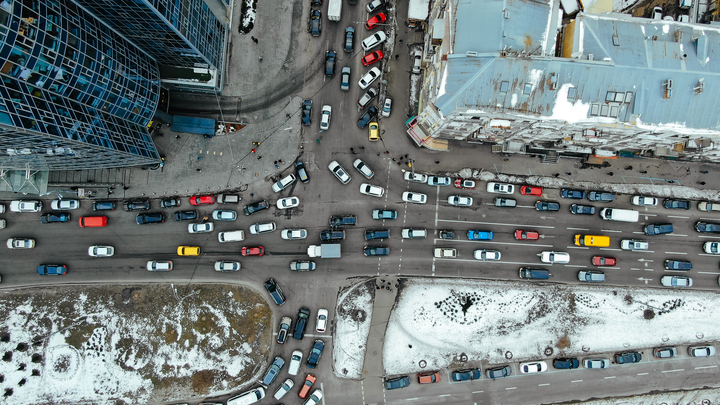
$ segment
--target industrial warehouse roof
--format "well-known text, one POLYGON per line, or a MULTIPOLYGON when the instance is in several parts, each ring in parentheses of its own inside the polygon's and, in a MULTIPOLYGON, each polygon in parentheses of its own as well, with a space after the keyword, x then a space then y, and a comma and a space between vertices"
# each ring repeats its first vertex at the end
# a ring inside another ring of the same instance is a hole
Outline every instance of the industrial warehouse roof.
MULTIPOLYGON (((492 0, 488 1, 464 1, 458 2, 457 9, 457 28, 454 38, 453 53, 475 52, 479 53, 496 52, 508 48, 517 51, 531 52, 535 54, 542 54, 541 50, 545 48, 548 36, 546 32, 552 19, 552 1, 544 1, 520 0, 516 1, 492 0)), ((555 30, 549 35, 550 47, 554 47, 555 37, 555 30)))
POLYGON ((653 20, 614 15, 579 15, 575 25, 573 59, 548 57, 526 58, 493 56, 469 57, 465 55, 449 55, 440 93, 435 104, 445 116, 458 108, 474 110, 497 110, 510 113, 540 116, 566 121, 635 122, 649 126, 674 126, 681 132, 720 131, 720 92, 711 90, 720 87, 720 65, 710 57, 720 53, 720 31, 710 26, 653 20))

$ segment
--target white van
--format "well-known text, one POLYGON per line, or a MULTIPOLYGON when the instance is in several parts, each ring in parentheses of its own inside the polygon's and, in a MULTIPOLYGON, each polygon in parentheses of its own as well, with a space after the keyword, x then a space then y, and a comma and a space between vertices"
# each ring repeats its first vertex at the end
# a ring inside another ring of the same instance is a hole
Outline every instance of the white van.
POLYGON ((228 242, 236 242, 244 240, 244 230, 237 230, 235 231, 231 231, 221 232, 218 234, 218 238, 219 242, 223 243, 228 242))
POLYGON ((426 229, 413 229, 409 228, 407 229, 403 229, 402 232, 402 238, 405 239, 418 239, 425 238, 427 237, 427 233, 426 229))
POLYGON ((690 9, 692 6, 692 0, 679 0, 679 2, 678 7, 682 9, 690 9))
POLYGON ((253 404, 257 402, 265 397, 265 391, 263 387, 259 387, 252 390, 232 398, 227 401, 227 405, 248 405, 253 404))
POLYGON ((600 211, 600 217, 605 220, 610 220, 628 222, 638 222, 639 218, 639 213, 638 211, 622 209, 610 208, 605 208, 600 211))

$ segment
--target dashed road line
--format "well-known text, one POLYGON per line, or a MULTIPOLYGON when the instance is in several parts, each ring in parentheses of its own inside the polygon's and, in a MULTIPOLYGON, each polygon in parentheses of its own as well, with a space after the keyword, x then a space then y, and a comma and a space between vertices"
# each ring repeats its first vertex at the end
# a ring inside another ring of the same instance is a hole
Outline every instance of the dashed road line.
POLYGON ((543 383, 545 384, 538 384, 538 386, 548 386, 551 384, 547 383, 543 383))
POLYGON ((639 375, 637 376, 646 375, 650 374, 646 372, 644 373, 639 373, 635 375, 639 375))
POLYGON ((509 387, 505 388, 505 390, 513 390, 518 388, 516 387, 509 387))
POLYGON ((584 249, 588 250, 589 248, 590 247, 578 246, 566 246, 567 249, 584 249))
POLYGON ((450 396, 453 394, 441 394, 443 395, 439 395, 439 397, 443 397, 450 396))
POLYGON ((621 233, 624 231, 616 230, 604 230, 604 229, 600 231, 605 232, 610 232, 621 233))
POLYGON ((662 370, 662 373, 666 373, 677 372, 684 371, 684 369, 675 369, 673 370, 662 370))
POLYGON ((589 229, 583 228, 565 228, 568 230, 576 230, 585 231, 589 231, 589 229))
POLYGON ((570 382, 572 383, 581 382, 584 380, 574 380, 572 381, 570 382))
POLYGON ((520 227, 543 228, 554 229, 554 226, 531 225, 525 224, 511 224, 492 222, 467 221, 456 220, 437 220, 443 222, 448 222, 468 224, 479 224, 490 225, 505 226, 520 227))
POLYGON ((720 272, 705 272, 699 271, 698 274, 705 274, 720 275, 720 272))
POLYGON ((474 394, 475 393, 482 393, 485 391, 473 391, 472 393, 474 394))
POLYGON ((615 376, 608 376, 604 377, 604 379, 613 379, 617 377, 615 376))
POLYGON ((710 366, 701 366, 695 367, 696 371, 698 369, 717 368, 717 366, 716 365, 712 365, 710 366))
POLYGON ((684 252, 667 252, 667 251, 664 253, 669 254, 680 254, 685 255, 688 253, 684 252))
POLYGON ((622 251, 622 249, 616 248, 599 248, 599 250, 616 251, 622 251))
POLYGON ((691 217, 683 216, 675 216, 669 215, 666 217, 671 218, 675 218, 688 219, 691 217))

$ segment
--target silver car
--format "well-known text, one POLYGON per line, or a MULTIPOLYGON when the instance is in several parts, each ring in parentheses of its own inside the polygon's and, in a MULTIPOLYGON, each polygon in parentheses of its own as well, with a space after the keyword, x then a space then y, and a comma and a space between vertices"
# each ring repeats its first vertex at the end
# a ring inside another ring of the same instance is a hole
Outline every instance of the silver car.
POLYGON ((215 270, 215 271, 226 272, 232 272, 237 271, 241 269, 241 264, 240 262, 232 261, 217 261, 214 266, 215 270))
POLYGON ((188 232, 192 234, 204 233, 208 233, 213 231, 214 229, 214 225, 211 221, 206 223, 193 223, 188 225, 188 232))
POLYGON ((609 368, 610 366, 610 361, 607 359, 601 358, 598 358, 594 359, 584 359, 583 362, 583 366, 584 368, 593 369, 600 369, 609 368))
POLYGON ((251 234, 260 234, 272 232, 276 230, 276 224, 273 222, 268 222, 264 223, 257 223, 250 226, 249 230, 251 234))
POLYGON ((237 219, 237 215, 236 211, 232 210, 214 210, 212 213, 212 217, 214 220, 221 221, 234 221, 237 219))
POLYGON ((332 161, 328 166, 328 168, 335 176, 340 182, 344 184, 348 184, 351 179, 346 170, 336 161, 332 161))
POLYGON ((364 162, 360 159, 356 159, 353 163, 353 165, 362 175, 368 179, 371 179, 374 175, 375 174, 373 170, 364 162))

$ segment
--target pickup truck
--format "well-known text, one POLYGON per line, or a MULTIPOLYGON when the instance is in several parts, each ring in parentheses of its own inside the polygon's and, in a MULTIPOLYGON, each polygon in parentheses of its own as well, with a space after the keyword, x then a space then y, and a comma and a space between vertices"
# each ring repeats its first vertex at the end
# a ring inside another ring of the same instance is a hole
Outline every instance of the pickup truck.
POLYGON ((337 215, 330 217, 329 222, 330 226, 334 227, 343 226, 355 226, 357 223, 357 219, 355 215, 337 215))

